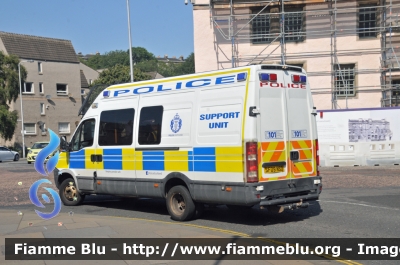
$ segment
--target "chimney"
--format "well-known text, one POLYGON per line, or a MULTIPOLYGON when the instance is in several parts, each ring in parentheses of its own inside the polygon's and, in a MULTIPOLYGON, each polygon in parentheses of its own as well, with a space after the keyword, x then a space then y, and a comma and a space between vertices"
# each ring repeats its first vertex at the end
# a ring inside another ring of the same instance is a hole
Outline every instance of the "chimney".
POLYGON ((166 55, 165 53, 164 58, 166 58, 167 60, 168 56, 167 53, 166 55))
POLYGON ((96 55, 100 55, 101 54, 97 51, 96 50, 96 55))
POLYGON ((184 60, 184 57, 182 55, 178 58, 182 61, 184 60))

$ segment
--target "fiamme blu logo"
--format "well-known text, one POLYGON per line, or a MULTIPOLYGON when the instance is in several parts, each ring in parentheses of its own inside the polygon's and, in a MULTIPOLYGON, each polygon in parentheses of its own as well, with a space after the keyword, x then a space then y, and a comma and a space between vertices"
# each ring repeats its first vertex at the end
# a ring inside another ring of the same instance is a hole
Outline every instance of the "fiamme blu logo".
MULTIPOLYGON (((54 169, 58 162, 59 158, 59 151, 55 152, 60 144, 59 137, 52 130, 48 129, 50 136, 50 143, 44 148, 39 152, 35 160, 34 166, 37 172, 46 177, 50 175, 54 169), (48 159, 46 164, 46 158, 53 154, 55 151, 54 155, 48 159)), ((54 189, 45 187, 43 188, 48 191, 52 198, 54 202, 54 208, 51 212, 45 213, 35 209, 35 211, 41 218, 46 219, 50 219, 58 215, 61 209, 61 200, 58 193, 54 189)), ((29 196, 32 203, 36 206, 40 208, 46 208, 41 202, 38 197, 38 192, 40 185, 45 183, 52 184, 48 179, 41 179, 32 184, 29 190, 29 196)), ((46 203, 50 203, 50 198, 46 194, 42 194, 42 198, 46 203)))

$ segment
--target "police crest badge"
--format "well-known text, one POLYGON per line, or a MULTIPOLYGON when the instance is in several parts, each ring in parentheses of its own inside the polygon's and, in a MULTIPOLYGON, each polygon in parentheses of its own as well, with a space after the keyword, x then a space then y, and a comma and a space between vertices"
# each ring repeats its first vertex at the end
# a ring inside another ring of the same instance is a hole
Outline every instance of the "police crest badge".
POLYGON ((172 131, 172 132, 177 133, 181 129, 182 125, 182 120, 178 114, 177 113, 171 121, 170 126, 170 127, 172 131))

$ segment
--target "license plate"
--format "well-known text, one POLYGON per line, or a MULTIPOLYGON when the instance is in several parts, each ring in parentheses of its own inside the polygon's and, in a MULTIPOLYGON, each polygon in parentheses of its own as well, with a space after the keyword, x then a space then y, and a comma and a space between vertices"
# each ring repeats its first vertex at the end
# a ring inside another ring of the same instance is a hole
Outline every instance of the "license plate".
POLYGON ((268 174, 271 173, 275 173, 284 172, 284 167, 282 166, 272 166, 268 167, 265 167, 264 169, 264 173, 268 174))

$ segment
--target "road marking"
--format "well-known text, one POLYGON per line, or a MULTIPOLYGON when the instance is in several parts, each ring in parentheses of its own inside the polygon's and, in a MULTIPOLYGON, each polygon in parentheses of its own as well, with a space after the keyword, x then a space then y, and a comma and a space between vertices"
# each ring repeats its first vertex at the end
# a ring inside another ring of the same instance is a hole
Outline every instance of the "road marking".
POLYGON ((379 208, 393 210, 400 210, 400 209, 396 208, 389 207, 377 206, 365 204, 357 203, 346 202, 334 201, 324 201, 318 200, 316 201, 323 202, 333 203, 346 204, 360 206, 375 208, 379 208))
MULTIPOLYGON (((112 217, 117 218, 134 220, 141 221, 152 222, 165 224, 180 225, 208 230, 215 231, 232 235, 248 238, 253 238, 248 234, 242 233, 231 230, 228 230, 199 225, 182 223, 163 221, 149 219, 141 218, 128 217, 114 216, 109 216, 112 217)), ((332 260, 348 265, 361 265, 363 264, 350 260, 346 260, 340 257, 332 257, 331 255, 327 255, 323 254, 324 255, 316 255, 322 257, 323 257, 327 259, 332 260)), ((270 239, 266 238, 257 237, 258 240, 272 243, 280 245, 284 245, 288 242, 284 242, 270 239)))

